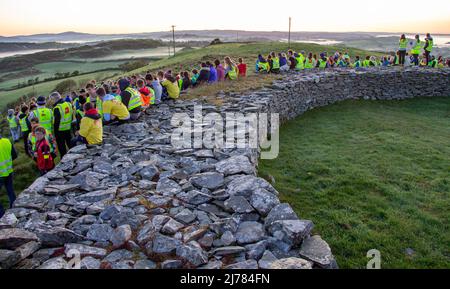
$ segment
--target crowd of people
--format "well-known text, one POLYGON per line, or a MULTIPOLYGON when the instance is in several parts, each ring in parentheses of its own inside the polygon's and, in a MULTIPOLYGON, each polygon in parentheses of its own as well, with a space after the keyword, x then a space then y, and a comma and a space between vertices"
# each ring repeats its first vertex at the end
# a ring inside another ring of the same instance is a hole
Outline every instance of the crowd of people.
POLYGON ((322 69, 335 67, 340 68, 356 68, 380 66, 382 67, 395 66, 426 66, 436 68, 450 67, 450 59, 445 59, 441 56, 432 55, 434 44, 433 39, 429 33, 424 41, 420 40, 420 35, 415 35, 415 41, 409 42, 404 34, 400 36, 399 47, 395 54, 380 57, 370 56, 363 57, 356 55, 353 60, 347 52, 336 52, 330 56, 325 52, 320 53, 319 56, 310 52, 308 55, 305 51, 295 52, 291 49, 286 53, 278 53, 272 52, 266 57, 260 54, 256 62, 255 69, 257 73, 276 73, 316 68, 322 69), (408 54, 408 44, 410 49, 408 54))
MULTIPOLYGON (((98 145, 103 143, 103 125, 121 124, 138 119, 151 106, 158 105, 166 99, 176 99, 187 89, 218 82, 235 80, 247 76, 247 66, 241 57, 236 64, 230 57, 225 57, 223 62, 216 60, 212 62, 207 61, 200 64, 199 68, 191 71, 182 71, 176 74, 171 71, 160 71, 155 74, 137 75, 122 78, 117 81, 106 81, 98 84, 94 79, 78 91, 74 91, 64 97, 58 92, 53 92, 47 97, 41 96, 31 99, 29 103, 23 103, 15 109, 9 109, 7 114, 12 140, 17 143, 22 138, 25 150, 29 157, 35 161, 42 176, 54 168, 57 154, 62 158, 69 149, 79 144, 98 145)), ((357 55, 353 60, 348 53, 337 52, 330 56, 325 52, 318 54, 290 51, 286 53, 271 53, 266 57, 259 55, 257 59, 255 69, 257 73, 277 73, 315 68, 350 67, 355 68, 377 66, 398 66, 419 65, 439 68, 450 66, 450 59, 445 60, 440 56, 436 58, 432 53, 434 44, 431 36, 428 34, 424 42, 417 35, 414 41, 409 43, 411 50, 407 54, 408 44, 405 34, 401 36, 397 54, 382 57, 368 56, 363 59, 357 55)), ((0 187, 6 186, 11 207, 15 199, 12 180, 13 165, 12 161, 18 156, 10 139, 0 136, 0 187)), ((5 213, 0 203, 0 217, 5 213)))
MULTIPOLYGON (((103 143, 103 126, 121 124, 136 120, 152 106, 158 105, 166 99, 176 99, 185 91, 190 88, 218 82, 235 80, 246 75, 248 68, 241 57, 236 64, 230 57, 225 57, 223 63, 219 60, 201 63, 199 69, 195 69, 191 72, 185 71, 175 74, 170 71, 160 71, 155 74, 149 72, 145 75, 134 75, 130 77, 124 77, 116 81, 105 81, 99 84, 93 79, 78 91, 74 91, 64 97, 58 92, 51 93, 48 97, 42 96, 31 98, 28 103, 23 103, 15 109, 8 109, 7 118, 13 142, 18 142, 22 139, 26 154, 35 162, 41 174, 44 175, 55 167, 55 160, 59 154, 61 158, 67 153, 68 149, 80 144, 99 145, 103 143)), ((12 182, 12 162, 17 156, 14 146, 9 139, 0 136, 0 189, 4 184, 7 189, 11 207, 15 199, 12 182)), ((0 203, 0 218, 4 211, 0 203)))

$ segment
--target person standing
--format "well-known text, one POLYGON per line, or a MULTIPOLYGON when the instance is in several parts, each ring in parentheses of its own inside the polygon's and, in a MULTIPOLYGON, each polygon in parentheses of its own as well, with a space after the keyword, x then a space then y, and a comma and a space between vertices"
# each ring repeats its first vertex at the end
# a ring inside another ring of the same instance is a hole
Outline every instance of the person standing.
POLYGON ((434 45, 433 39, 430 34, 431 33, 427 33, 426 36, 424 50, 426 62, 428 64, 431 60, 431 53, 433 49, 433 45, 434 45))
POLYGON ((406 54, 407 46, 407 40, 405 34, 402 34, 400 38, 399 45, 399 64, 404 67, 406 54))
POLYGON ((18 141, 20 137, 20 129, 17 117, 16 118, 15 112, 13 109, 9 109, 8 112, 7 118, 11 134, 12 138, 14 143, 18 141))
POLYGON ((35 130, 36 143, 34 149, 34 156, 36 159, 37 165, 41 175, 42 176, 52 170, 55 166, 51 145, 48 140, 47 134, 47 130, 42 127, 37 127, 35 130))
POLYGON ((52 110, 46 107, 46 101, 44 96, 39 96, 37 100, 37 105, 38 105, 37 109, 30 113, 30 119, 33 119, 34 117, 38 118, 40 126, 41 126, 51 133, 53 134, 53 114, 52 110))
MULTIPOLYGON (((13 186, 13 162, 17 157, 17 153, 14 147, 11 143, 9 139, 3 138, 0 134, 0 189, 5 186, 9 200, 10 207, 11 209, 16 199, 16 198, 13 186)), ((5 211, 3 207, 0 202, 0 219, 4 215, 5 211)))
POLYGON ((414 45, 413 46, 411 50, 411 54, 412 54, 414 60, 413 62, 415 66, 418 66, 419 64, 419 55, 421 51, 422 47, 422 44, 420 40, 420 36, 418 35, 416 35, 415 38, 415 42, 410 44, 414 45))
POLYGON ((18 117, 22 134, 23 142, 24 140, 24 149, 27 154, 29 154, 28 139, 29 134, 31 131, 31 124, 28 115, 28 106, 24 104, 21 108, 21 112, 18 117))
POLYGON ((73 112, 72 105, 64 100, 58 92, 54 92, 50 95, 50 99, 54 101, 53 113, 54 117, 54 128, 53 130, 61 157, 62 159, 67 152, 67 148, 70 148, 71 136, 72 123, 73 117, 73 112))

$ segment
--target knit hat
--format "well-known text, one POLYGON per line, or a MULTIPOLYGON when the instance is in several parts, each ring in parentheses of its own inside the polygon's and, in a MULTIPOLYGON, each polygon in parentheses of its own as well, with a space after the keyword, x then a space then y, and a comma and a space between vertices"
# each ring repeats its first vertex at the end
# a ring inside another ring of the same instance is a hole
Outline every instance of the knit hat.
POLYGON ((44 96, 39 96, 37 99, 37 105, 38 105, 42 106, 46 104, 46 100, 44 96))

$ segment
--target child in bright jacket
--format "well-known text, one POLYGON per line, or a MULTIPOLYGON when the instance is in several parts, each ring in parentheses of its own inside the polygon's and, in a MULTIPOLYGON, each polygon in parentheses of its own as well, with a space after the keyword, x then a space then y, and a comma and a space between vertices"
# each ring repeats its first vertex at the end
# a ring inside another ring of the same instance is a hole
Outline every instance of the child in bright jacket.
POLYGON ((44 175, 55 167, 54 159, 53 158, 50 145, 46 137, 46 130, 42 127, 38 127, 35 129, 36 143, 35 148, 34 155, 37 161, 37 165, 41 175, 44 175))

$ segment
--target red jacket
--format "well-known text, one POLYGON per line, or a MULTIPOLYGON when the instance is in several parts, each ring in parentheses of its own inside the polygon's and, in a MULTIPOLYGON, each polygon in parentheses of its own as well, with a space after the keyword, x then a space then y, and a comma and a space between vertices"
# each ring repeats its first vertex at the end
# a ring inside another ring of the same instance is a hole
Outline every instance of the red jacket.
POLYGON ((37 160, 37 165, 39 170, 43 171, 47 171, 52 170, 55 166, 53 158, 50 152, 50 147, 46 139, 44 138, 43 140, 39 141, 38 140, 36 144, 37 160))

